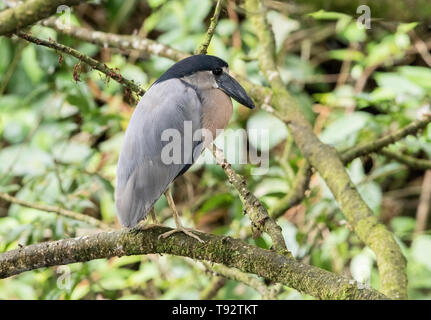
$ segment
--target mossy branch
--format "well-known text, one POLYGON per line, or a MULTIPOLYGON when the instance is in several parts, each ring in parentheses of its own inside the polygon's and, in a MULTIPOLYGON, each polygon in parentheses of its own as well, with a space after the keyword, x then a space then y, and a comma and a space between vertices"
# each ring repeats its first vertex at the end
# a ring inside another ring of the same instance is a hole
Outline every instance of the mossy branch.
POLYGON ((416 134, 420 130, 425 128, 431 121, 431 115, 426 115, 423 119, 417 120, 411 123, 405 127, 391 134, 386 135, 374 141, 355 147, 351 149, 347 150, 341 154, 342 161, 346 164, 358 157, 375 152, 378 152, 385 147, 398 141, 406 137, 406 136, 416 134))
POLYGON ((204 41, 202 43, 196 51, 197 54, 206 54, 207 52, 208 47, 210 43, 216 28, 219 18, 224 0, 218 0, 216 6, 214 13, 211 19, 210 25, 205 35, 204 41))
POLYGON ((94 259, 107 258, 117 256, 149 254, 153 253, 177 255, 221 264, 239 269, 243 272, 256 274, 277 283, 282 283, 303 293, 322 299, 387 299, 384 295, 373 289, 364 287, 357 282, 313 266, 303 264, 293 259, 269 250, 262 249, 232 238, 203 233, 197 233, 205 243, 201 243, 181 233, 177 233, 165 239, 159 239, 159 235, 172 229, 161 227, 154 227, 144 231, 132 232, 126 229, 109 232, 103 232, 92 235, 32 245, 0 254, 0 279, 38 268, 89 261, 94 259))
POLYGON ((381 290, 390 297, 403 299, 407 297, 406 261, 400 249, 393 236, 385 226, 381 224, 359 194, 351 180, 336 150, 330 146, 323 144, 314 134, 311 126, 305 118, 296 102, 286 89, 274 60, 274 39, 266 20, 266 11, 260 0, 246 0, 246 10, 248 17, 253 25, 260 44, 259 49, 259 64, 273 90, 272 105, 275 109, 274 113, 287 124, 297 145, 312 166, 318 171, 329 187, 344 214, 361 240, 373 250, 377 258, 377 262, 381 278, 381 290))
POLYGON ((397 161, 406 165, 410 168, 418 170, 430 170, 431 168, 431 160, 419 159, 412 157, 412 156, 396 153, 386 148, 379 151, 378 152, 386 157, 397 161))
POLYGON ((291 257, 292 256, 286 246, 281 227, 270 217, 266 209, 253 193, 248 189, 246 181, 242 176, 236 173, 224 157, 222 150, 213 145, 212 151, 215 158, 226 174, 230 183, 238 190, 241 201, 243 204, 244 214, 248 214, 251 221, 255 236, 258 236, 260 232, 264 231, 271 237, 274 249, 281 254, 285 254, 291 257))
MULTIPOLYGON (((281 228, 274 220, 270 218, 266 209, 253 193, 247 188, 247 184, 245 178, 235 172, 225 158, 222 151, 213 144, 211 150, 217 162, 225 172, 229 181, 238 191, 244 207, 244 214, 248 213, 248 214, 252 224, 253 235, 258 236, 263 230, 271 237, 274 248, 277 252, 291 256, 291 254, 287 249, 281 228)), ((206 50, 211 40, 217 24, 223 1, 218 0, 214 14, 204 40, 196 52, 198 54, 206 54, 206 50)))
POLYGON ((57 12, 57 8, 61 6, 72 6, 87 1, 81 0, 28 0, 17 6, 0 12, 0 35, 5 35, 13 33, 18 29, 20 29, 32 24, 40 20, 48 17, 57 12))

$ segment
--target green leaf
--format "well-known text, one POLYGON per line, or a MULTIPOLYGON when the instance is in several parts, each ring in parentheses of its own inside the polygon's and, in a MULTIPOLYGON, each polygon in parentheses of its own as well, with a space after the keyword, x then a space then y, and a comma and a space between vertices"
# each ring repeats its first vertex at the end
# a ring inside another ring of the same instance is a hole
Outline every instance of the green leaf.
POLYGON ((11 40, 5 37, 0 37, 0 58, 1 56, 0 63, 0 78, 1 80, 1 75, 7 70, 11 62, 12 53, 11 46, 10 42, 11 40))
POLYGON ((410 217, 395 217, 391 219, 390 223, 391 227, 397 235, 397 236, 402 237, 413 232, 416 224, 416 220, 414 218, 410 217))
POLYGON ((416 84, 429 91, 431 91, 431 69, 426 67, 414 66, 402 66, 397 68, 398 72, 407 79, 416 84))
POLYGON ((39 83, 42 79, 44 75, 44 74, 43 70, 39 67, 39 63, 37 58, 35 46, 31 45, 30 45, 23 49, 22 55, 22 59, 21 60, 24 68, 28 76, 34 84, 35 84, 39 83))
POLYGON ((251 116, 247 122, 247 129, 249 137, 249 141, 252 146, 258 150, 266 152, 270 150, 275 146, 288 137, 288 133, 287 129, 285 125, 281 120, 270 114, 264 111, 257 111, 251 116))
POLYGON ((369 113, 361 112, 355 112, 350 114, 342 116, 330 124, 322 133, 320 137, 323 142, 329 144, 336 145, 346 140, 350 136, 355 134, 365 126, 370 117, 369 113))
POLYGON ((339 49, 337 50, 333 50, 329 51, 329 57, 333 59, 341 60, 345 60, 360 61, 363 57, 363 53, 359 51, 355 50, 343 49, 339 49))
POLYGON ((56 159, 61 162, 66 163, 80 163, 91 154, 91 150, 88 146, 81 143, 71 141, 66 143, 61 143, 54 146, 53 150, 53 154, 56 159))
POLYGON ((382 192, 380 187, 377 183, 373 182, 367 182, 369 183, 360 184, 358 187, 358 191, 366 203, 371 209, 373 212, 378 213, 380 209, 382 198, 382 192))
POLYGON ((346 14, 343 13, 326 11, 322 9, 320 10, 312 13, 306 14, 317 20, 336 20, 348 17, 350 18, 350 16, 346 14))
POLYGON ((270 10, 267 14, 268 21, 271 21, 272 30, 274 35, 276 46, 276 50, 279 51, 282 47, 289 34, 299 28, 300 24, 298 21, 289 18, 285 15, 280 14, 276 11, 270 10))
POLYGON ((211 196, 208 200, 203 203, 199 210, 199 213, 205 213, 212 210, 219 208, 225 208, 229 206, 232 202, 233 198, 232 194, 226 193, 221 193, 223 194, 219 194, 211 196))
POLYGON ((390 90, 398 95, 398 96, 403 94, 412 96, 418 98, 424 97, 424 90, 419 86, 413 82, 399 74, 395 73, 383 73, 379 72, 374 75, 374 77, 380 87, 390 90))
POLYGON ((286 180, 287 179, 273 178, 266 178, 256 186, 254 193, 257 197, 260 197, 265 195, 277 193, 286 194, 289 190, 289 186, 286 180))
POLYGON ((413 22, 411 23, 401 23, 397 28, 397 32, 403 33, 407 33, 415 28, 418 24, 418 22, 413 22))
POLYGON ((138 85, 142 85, 147 83, 148 78, 145 72, 142 71, 142 69, 134 65, 128 64, 126 66, 122 68, 122 75, 126 78, 132 80, 138 85))
POLYGON ((431 236, 429 235, 420 235, 415 238, 412 244, 412 254, 414 259, 419 262, 426 266, 430 271, 431 269, 431 236))
POLYGON ((0 151, 0 172, 12 172, 13 174, 18 176, 23 175, 36 175, 43 174, 47 168, 53 166, 53 160, 49 154, 35 147, 28 147, 20 145, 15 145, 10 147, 5 148, 0 151))

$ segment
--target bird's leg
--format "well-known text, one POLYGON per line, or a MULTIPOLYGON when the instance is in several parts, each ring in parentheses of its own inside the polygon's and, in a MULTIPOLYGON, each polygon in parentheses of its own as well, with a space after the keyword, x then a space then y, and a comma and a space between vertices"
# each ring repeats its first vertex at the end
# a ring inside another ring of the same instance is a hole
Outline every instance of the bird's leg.
POLYGON ((149 222, 145 220, 141 220, 132 230, 137 231, 142 231, 155 227, 165 227, 163 224, 159 223, 159 222, 156 217, 154 208, 152 208, 150 212, 152 221, 153 222, 152 224, 148 223, 149 222))
POLYGON ((200 242, 203 243, 205 242, 196 235, 191 232, 196 230, 189 228, 185 228, 183 227, 181 222, 174 202, 172 196, 170 189, 168 189, 165 193, 169 206, 172 210, 174 219, 175 219, 176 229, 167 232, 160 235, 159 237, 165 238, 173 234, 178 232, 182 232, 187 235, 194 238, 200 242))

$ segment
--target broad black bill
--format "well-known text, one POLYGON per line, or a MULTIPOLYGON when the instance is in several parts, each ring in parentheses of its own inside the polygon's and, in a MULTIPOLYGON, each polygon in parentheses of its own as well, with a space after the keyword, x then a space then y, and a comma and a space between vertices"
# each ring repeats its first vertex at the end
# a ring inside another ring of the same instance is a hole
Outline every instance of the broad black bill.
POLYGON ((217 77, 216 81, 220 89, 224 91, 228 95, 238 102, 247 107, 251 109, 255 109, 255 105, 244 89, 236 80, 229 75, 224 73, 218 77, 217 77))

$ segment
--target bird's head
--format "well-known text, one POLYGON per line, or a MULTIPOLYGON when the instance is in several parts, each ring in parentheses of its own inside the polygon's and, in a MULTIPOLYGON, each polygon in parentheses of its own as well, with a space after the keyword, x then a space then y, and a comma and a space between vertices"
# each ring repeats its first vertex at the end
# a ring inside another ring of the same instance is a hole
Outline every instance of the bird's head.
POLYGON ((213 89, 219 89, 241 104, 251 109, 255 109, 255 105, 244 89, 234 78, 229 75, 228 64, 223 60, 215 56, 199 54, 188 57, 176 63, 163 74, 156 82, 156 83, 175 78, 181 79, 200 90, 213 89))

